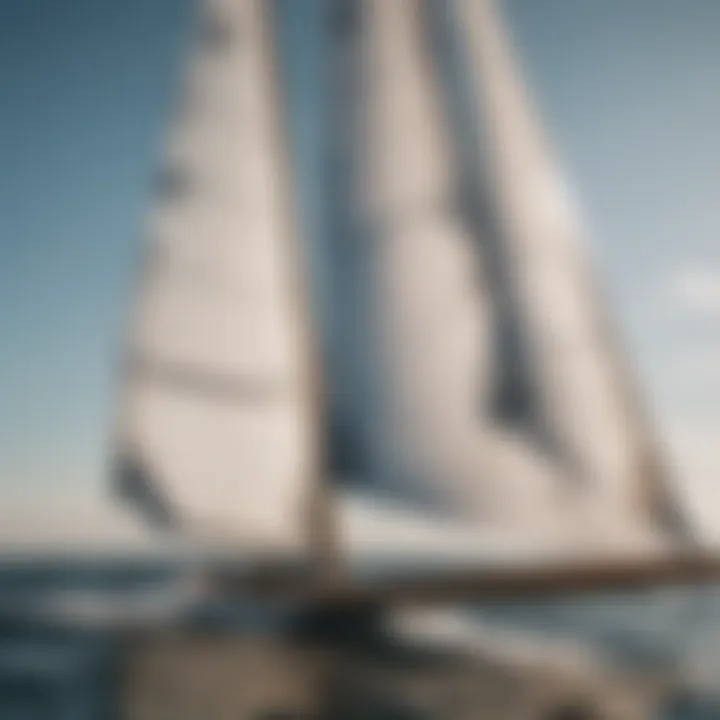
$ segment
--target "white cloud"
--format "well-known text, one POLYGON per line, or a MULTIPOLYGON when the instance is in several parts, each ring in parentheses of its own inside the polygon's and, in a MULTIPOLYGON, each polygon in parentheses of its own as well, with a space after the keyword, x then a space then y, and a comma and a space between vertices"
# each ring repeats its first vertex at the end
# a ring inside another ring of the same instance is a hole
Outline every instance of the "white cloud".
POLYGON ((672 282, 673 297, 683 309, 706 315, 720 316, 720 265, 704 265, 697 263, 685 267, 677 272, 672 282))

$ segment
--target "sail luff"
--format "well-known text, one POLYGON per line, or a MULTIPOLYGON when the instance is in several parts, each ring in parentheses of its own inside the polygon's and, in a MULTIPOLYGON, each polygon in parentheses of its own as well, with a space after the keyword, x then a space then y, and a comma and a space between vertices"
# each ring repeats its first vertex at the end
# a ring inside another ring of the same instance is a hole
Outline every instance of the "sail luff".
POLYGON ((520 78, 519 69, 498 9, 491 0, 455 0, 456 23, 467 59, 467 71, 472 77, 477 116, 482 119, 483 137, 490 149, 476 153, 490 166, 491 185, 505 231, 505 240, 514 271, 513 286, 523 310, 524 324, 543 421, 559 454, 559 466, 566 468, 562 474, 577 481, 577 495, 588 497, 590 514, 622 531, 659 524, 657 513, 638 497, 647 494, 651 483, 653 495, 666 495, 657 449, 648 442, 647 418, 638 413, 626 372, 619 369, 617 343, 609 337, 607 322, 601 318, 601 302, 584 243, 582 228, 567 187, 553 157, 520 78), (649 479, 639 468, 647 462, 649 452, 654 469, 649 479))

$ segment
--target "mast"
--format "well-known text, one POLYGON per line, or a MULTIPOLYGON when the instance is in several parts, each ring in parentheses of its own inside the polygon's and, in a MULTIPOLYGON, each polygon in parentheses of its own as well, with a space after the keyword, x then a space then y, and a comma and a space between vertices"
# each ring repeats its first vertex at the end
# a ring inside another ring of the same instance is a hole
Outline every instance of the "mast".
POLYGON ((183 105, 172 132, 162 190, 151 226, 148 255, 130 328, 118 426, 118 488, 154 519, 170 517, 181 532, 226 540, 229 547, 270 555, 304 555, 310 549, 325 569, 331 555, 330 511, 325 496, 324 400, 316 341, 292 189, 292 171, 284 124, 272 4, 263 0, 206 0, 202 9, 200 42, 189 67, 183 105))
POLYGON ((538 397, 541 432, 550 442, 561 476, 570 480, 569 493, 586 500, 589 515, 602 518, 599 531, 611 524, 619 531, 641 526, 673 535, 683 531, 680 510, 670 494, 650 431, 603 311, 579 219, 565 183, 531 109, 501 17, 492 0, 453 0, 456 27, 464 53, 476 118, 482 130, 476 159, 487 166, 488 185, 502 225, 506 256, 512 268, 512 291, 522 312, 522 328, 531 360, 532 386, 538 397))
MULTIPOLYGON (((313 277, 312 256, 308 242, 300 243, 301 236, 317 232, 317 228, 303 226, 299 192, 292 192, 292 186, 298 186, 303 180, 299 162, 292 162, 290 119, 287 99, 289 95, 288 89, 279 86, 275 95, 276 104, 274 116, 278 124, 278 138, 287 162, 281 173, 286 185, 288 237, 296 241, 289 243, 286 250, 295 269, 294 303, 298 310, 296 318, 304 343, 306 383, 310 425, 314 430, 314 462, 307 481, 310 488, 307 508, 303 515, 308 540, 313 580, 317 587, 328 588, 336 586, 344 580, 344 565, 332 481, 332 439, 329 428, 331 401, 327 378, 327 353, 324 349, 322 323, 323 308, 319 307, 322 293, 313 293, 311 286, 313 277)), ((288 75, 280 70, 281 53, 278 45, 280 40, 277 25, 278 20, 265 3, 266 19, 266 32, 273 50, 268 59, 269 73, 279 81, 288 75)))

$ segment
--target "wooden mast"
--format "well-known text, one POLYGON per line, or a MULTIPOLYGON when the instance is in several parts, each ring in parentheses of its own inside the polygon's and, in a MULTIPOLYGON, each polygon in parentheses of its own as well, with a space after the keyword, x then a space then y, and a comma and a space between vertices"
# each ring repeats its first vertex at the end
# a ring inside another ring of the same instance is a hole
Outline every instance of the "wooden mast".
POLYGON ((263 30, 265 35, 266 59, 269 74, 273 77, 276 90, 274 95, 275 111, 272 115, 278 125, 276 129, 280 153, 286 159, 283 180, 286 187, 285 224, 295 230, 286 233, 287 237, 295 238, 297 242, 285 245, 291 266, 296 268, 294 285, 290 290, 304 345, 305 365, 305 384, 310 412, 309 422, 315 428, 313 474, 305 483, 309 489, 306 513, 312 580, 317 587, 330 589, 336 587, 343 577, 343 565, 336 514, 331 484, 329 418, 329 397, 322 351, 323 345, 318 321, 319 313, 314 306, 311 288, 312 273, 307 242, 303 243, 302 219, 297 200, 298 194, 293 189, 300 181, 300 169, 294 160, 290 140, 287 98, 278 39, 278 5, 259 0, 264 14, 263 30))

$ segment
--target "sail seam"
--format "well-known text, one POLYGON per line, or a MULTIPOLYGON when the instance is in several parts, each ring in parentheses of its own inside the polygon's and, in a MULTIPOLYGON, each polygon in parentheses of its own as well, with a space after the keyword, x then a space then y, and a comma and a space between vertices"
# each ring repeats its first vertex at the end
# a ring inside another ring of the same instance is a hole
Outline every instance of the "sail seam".
POLYGON ((195 395, 211 396, 221 400, 235 402, 239 401, 252 403, 288 397, 286 385, 279 380, 255 377, 248 375, 224 373, 186 363, 135 357, 128 361, 125 368, 126 374, 135 379, 148 380, 184 393, 195 395))

